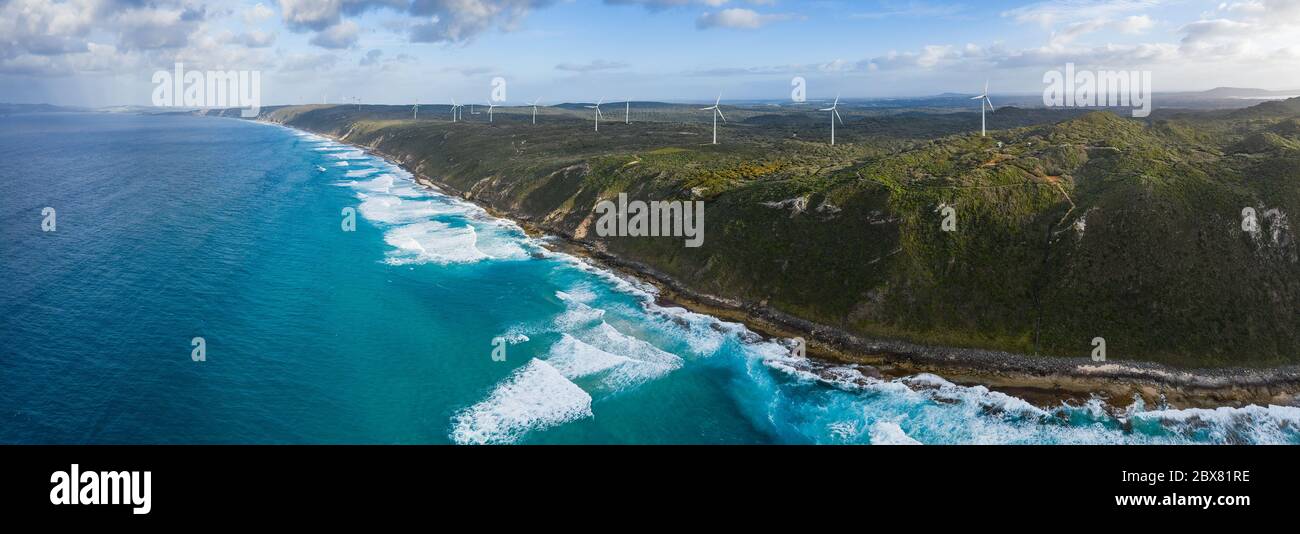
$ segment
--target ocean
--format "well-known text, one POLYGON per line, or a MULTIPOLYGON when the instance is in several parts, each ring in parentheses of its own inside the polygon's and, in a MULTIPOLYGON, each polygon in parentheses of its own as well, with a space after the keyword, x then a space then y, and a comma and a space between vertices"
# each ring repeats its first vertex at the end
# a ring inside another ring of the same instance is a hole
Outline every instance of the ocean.
POLYGON ((765 339, 737 324, 656 303, 654 288, 562 252, 472 204, 417 185, 405 171, 360 150, 305 132, 242 120, 175 115, 51 113, 0 117, 0 148, 8 157, 0 173, 0 286, 0 443, 593 443, 636 444, 1300 443, 1300 408, 1274 406, 1178 410, 1132 404, 1117 416, 1099 401, 1045 408, 983 387, 965 387, 928 374, 890 380, 871 379, 852 366, 828 366, 793 356, 784 340, 765 339), (196 338, 202 338, 203 361, 195 361, 196 338))

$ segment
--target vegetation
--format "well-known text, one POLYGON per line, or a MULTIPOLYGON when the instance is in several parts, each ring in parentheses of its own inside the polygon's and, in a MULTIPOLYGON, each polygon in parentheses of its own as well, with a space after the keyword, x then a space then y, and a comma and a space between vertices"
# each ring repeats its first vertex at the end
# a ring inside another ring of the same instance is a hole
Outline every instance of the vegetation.
POLYGON ((700 291, 759 304, 866 336, 1047 355, 1087 356, 1094 336, 1105 338, 1110 358, 1152 360, 1184 366, 1269 365, 1300 362, 1300 255, 1287 217, 1300 213, 1300 98, 1233 111, 1160 112, 1142 122, 1105 112, 999 109, 990 123, 1009 128, 978 137, 978 113, 887 112, 850 107, 832 148, 823 114, 785 108, 723 108, 731 122, 719 124, 719 145, 711 145, 709 116, 685 106, 635 104, 634 124, 623 124, 620 106, 610 106, 597 135, 588 112, 575 104, 542 109, 534 126, 528 108, 499 108, 491 125, 482 114, 453 125, 446 107, 422 106, 420 121, 410 120, 409 107, 300 106, 266 110, 262 117, 375 148, 457 192, 554 232, 593 242, 622 257, 649 265, 700 291), (589 231, 594 203, 621 193, 645 200, 693 199, 706 201, 705 246, 687 249, 680 238, 601 238, 589 231), (1258 231, 1243 231, 1243 208, 1257 213, 1258 231), (942 231, 943 206, 956 213, 956 231, 942 231))

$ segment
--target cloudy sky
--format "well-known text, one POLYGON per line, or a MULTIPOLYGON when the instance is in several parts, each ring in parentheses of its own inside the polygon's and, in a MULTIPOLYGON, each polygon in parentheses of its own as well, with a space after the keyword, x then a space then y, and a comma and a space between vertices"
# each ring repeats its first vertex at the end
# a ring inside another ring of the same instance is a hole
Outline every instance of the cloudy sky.
POLYGON ((990 77, 994 93, 1041 93, 1043 73, 1069 61, 1094 69, 1152 70, 1155 91, 1196 90, 1223 86, 1300 89, 1300 0, 1199 1, 1195 0, 1060 0, 1055 2, 903 0, 859 1, 731 0, 0 0, 0 102, 102 105, 150 103, 152 72, 183 62, 188 69, 261 70, 263 104, 336 101, 357 96, 368 103, 487 101, 493 76, 505 77, 511 102, 611 99, 706 100, 720 92, 730 99, 785 98, 793 75, 807 78, 810 98, 840 93, 847 97, 903 96, 975 91, 990 77))

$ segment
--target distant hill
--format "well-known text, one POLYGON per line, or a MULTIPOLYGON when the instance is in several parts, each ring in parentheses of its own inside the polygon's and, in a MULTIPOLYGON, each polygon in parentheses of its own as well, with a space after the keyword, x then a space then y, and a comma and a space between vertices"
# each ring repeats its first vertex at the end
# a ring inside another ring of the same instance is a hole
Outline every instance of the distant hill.
POLYGON ((27 113, 69 112, 86 111, 86 108, 59 106, 47 104, 18 104, 0 103, 0 115, 10 114, 27 113))

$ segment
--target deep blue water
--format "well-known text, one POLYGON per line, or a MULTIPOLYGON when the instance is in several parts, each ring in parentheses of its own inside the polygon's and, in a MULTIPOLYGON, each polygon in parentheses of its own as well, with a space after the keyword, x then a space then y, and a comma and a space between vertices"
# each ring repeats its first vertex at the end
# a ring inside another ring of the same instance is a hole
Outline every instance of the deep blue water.
POLYGON ((1300 410, 1291 406, 1204 410, 1149 410, 1137 403, 1116 417, 1098 402, 1044 409, 984 388, 956 386, 930 374, 888 381, 865 378, 852 367, 826 367, 791 356, 779 340, 763 340, 738 325, 655 304, 651 289, 560 253, 469 204, 417 186, 399 169, 350 147, 285 128, 230 119, 102 114, 43 114, 0 117, 0 151, 9 157, 0 170, 0 443, 874 443, 1299 442, 1300 410), (191 339, 206 340, 206 362, 191 361, 191 339), (56 231, 42 232, 43 207, 56 211, 56 231), (355 232, 342 230, 347 207, 358 209, 355 232), (505 346, 506 361, 493 361, 493 346, 505 346))

